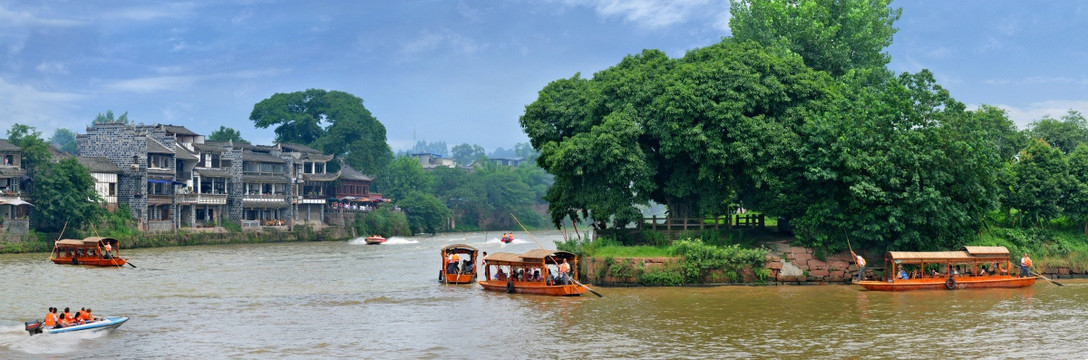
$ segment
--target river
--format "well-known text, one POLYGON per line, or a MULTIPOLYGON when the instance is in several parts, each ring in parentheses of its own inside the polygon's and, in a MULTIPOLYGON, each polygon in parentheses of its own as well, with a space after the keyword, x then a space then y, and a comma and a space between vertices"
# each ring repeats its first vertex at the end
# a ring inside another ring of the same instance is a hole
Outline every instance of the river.
MULTIPOLYGON (((1033 288, 884 293, 863 291, 851 286, 744 286, 664 288, 597 288, 605 296, 551 297, 485 292, 476 285, 442 285, 437 282, 441 246, 464 241, 485 251, 525 252, 539 246, 522 232, 512 245, 497 242, 498 233, 470 233, 393 239, 380 246, 366 245, 361 238, 349 241, 183 247, 121 250, 137 268, 100 268, 51 264, 47 254, 0 255, 0 359, 111 359, 422 358, 486 359, 497 358, 992 358, 1068 358, 1088 355, 1088 283, 1064 279, 1065 288, 1039 281, 1033 288), (111 332, 27 336, 22 321, 42 317, 49 306, 95 309, 93 314, 129 316, 132 320, 111 332)), ((552 249, 561 232, 535 233, 542 246, 552 249)))

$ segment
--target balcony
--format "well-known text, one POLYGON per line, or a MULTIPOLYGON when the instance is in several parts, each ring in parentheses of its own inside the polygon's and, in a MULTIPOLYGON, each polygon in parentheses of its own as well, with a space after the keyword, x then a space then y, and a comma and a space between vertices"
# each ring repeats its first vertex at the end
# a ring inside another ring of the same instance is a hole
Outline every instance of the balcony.
POLYGON ((220 205, 226 205, 227 194, 179 194, 177 197, 179 203, 186 204, 220 205))

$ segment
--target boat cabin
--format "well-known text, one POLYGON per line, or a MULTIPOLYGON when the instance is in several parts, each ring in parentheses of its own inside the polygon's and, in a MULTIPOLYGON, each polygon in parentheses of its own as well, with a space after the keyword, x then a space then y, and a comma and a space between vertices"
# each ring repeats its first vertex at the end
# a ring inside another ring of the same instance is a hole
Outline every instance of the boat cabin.
POLYGON ((119 256, 119 242, 116 238, 102 237, 90 237, 82 240, 70 239, 65 239, 56 241, 50 258, 54 263, 61 264, 105 266, 122 266, 127 262, 119 256))
POLYGON ((882 279, 870 281, 861 281, 856 283, 869 290, 895 291, 925 289, 952 289, 1006 287, 1023 287, 1033 285, 1036 277, 1015 277, 1015 271, 1009 272, 1013 265, 1007 248, 1000 246, 966 246, 960 251, 917 252, 889 251, 885 257, 885 271, 882 279))
POLYGON ((559 296, 580 295, 586 291, 586 287, 577 283, 577 256, 570 252, 555 250, 537 249, 521 254, 500 252, 487 255, 484 259, 484 271, 486 279, 479 282, 486 290, 559 296), (565 259, 570 269, 570 274, 565 275, 559 273, 559 268, 565 259))

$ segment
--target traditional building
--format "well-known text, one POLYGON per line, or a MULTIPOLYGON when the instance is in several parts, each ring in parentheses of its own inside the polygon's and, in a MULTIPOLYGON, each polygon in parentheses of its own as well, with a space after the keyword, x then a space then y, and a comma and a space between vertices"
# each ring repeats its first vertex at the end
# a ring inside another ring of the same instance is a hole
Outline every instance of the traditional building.
POLYGON ((96 192, 104 201, 104 205, 108 210, 112 211, 116 210, 118 206, 117 195, 118 175, 121 173, 121 169, 104 157, 90 157, 80 156, 75 158, 81 165, 87 168, 95 182, 95 188, 96 192))
POLYGON ((22 235, 29 234, 28 208, 30 204, 22 199, 21 184, 26 172, 22 167, 22 149, 6 140, 0 139, 0 227, 4 232, 22 235))
POLYGON ((300 144, 280 143, 280 147, 283 155, 290 157, 293 163, 291 174, 292 183, 296 184, 293 203, 296 223, 304 223, 314 225, 323 225, 324 213, 332 185, 339 177, 340 173, 327 173, 327 163, 333 159, 333 155, 326 155, 315 149, 300 144))
POLYGON ((417 159, 420 163, 424 170, 430 170, 439 167, 443 167, 454 168, 456 165, 454 159, 450 158, 446 158, 434 153, 410 153, 409 156, 417 159))

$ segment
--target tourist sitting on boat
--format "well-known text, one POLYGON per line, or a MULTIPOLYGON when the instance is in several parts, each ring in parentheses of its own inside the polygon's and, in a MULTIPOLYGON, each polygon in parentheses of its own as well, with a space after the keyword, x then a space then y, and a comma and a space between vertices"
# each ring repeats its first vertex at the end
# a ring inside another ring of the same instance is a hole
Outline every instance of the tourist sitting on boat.
POLYGON ((59 318, 57 314, 57 309, 54 307, 49 307, 46 315, 43 322, 43 326, 49 328, 53 328, 57 326, 59 322, 59 318))
POLYGON ((81 323, 87 323, 95 321, 94 317, 91 314, 91 310, 90 308, 86 308, 77 313, 76 319, 81 323))
POLYGON ((503 272, 502 268, 499 268, 497 274, 495 275, 495 279, 498 280, 505 280, 507 279, 507 275, 503 272))
POLYGON ((901 267, 900 266, 899 273, 899 278, 902 279, 908 279, 908 275, 905 269, 901 267))
POLYGON ((450 253, 447 268, 447 273, 458 273, 459 256, 455 253, 450 253))
POLYGON ((68 327, 73 325, 73 322, 63 316, 61 316, 57 323, 56 329, 57 328, 63 328, 68 327))
POLYGON ((470 257, 469 259, 465 259, 461 261, 461 268, 464 273, 472 273, 474 270, 474 263, 470 257))
POLYGON ((74 322, 75 320, 75 316, 70 312, 70 308, 66 307, 64 311, 61 315, 61 316, 63 320, 67 320, 69 322, 74 322))

